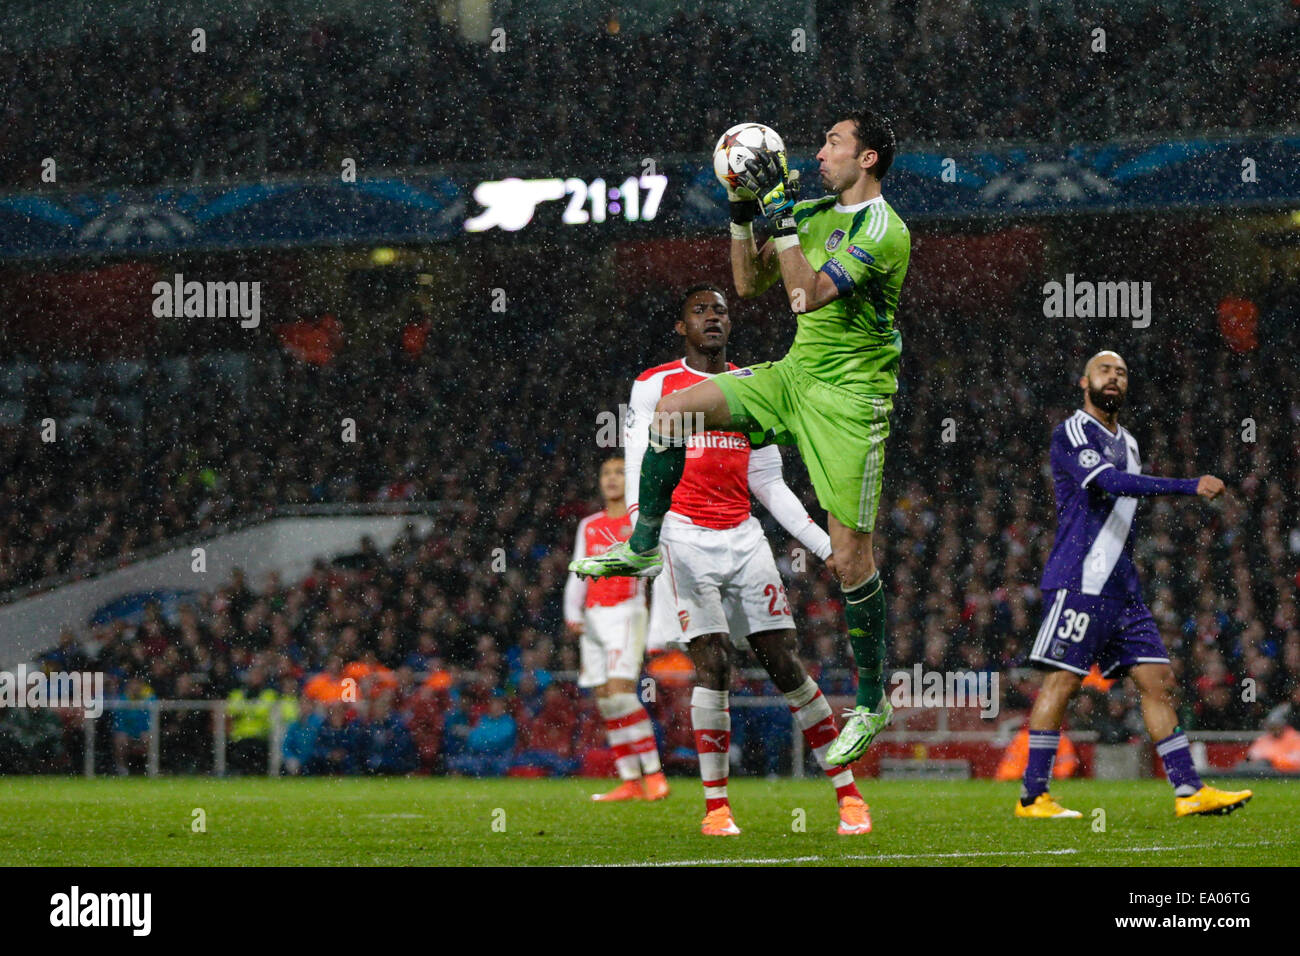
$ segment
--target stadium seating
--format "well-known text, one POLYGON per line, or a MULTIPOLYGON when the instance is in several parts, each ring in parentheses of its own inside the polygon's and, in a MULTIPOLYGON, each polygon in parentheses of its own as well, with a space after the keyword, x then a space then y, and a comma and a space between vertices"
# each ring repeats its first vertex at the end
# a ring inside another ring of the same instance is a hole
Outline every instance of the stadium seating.
POLYGON ((893 117, 901 141, 1009 140, 1071 142, 1202 129, 1260 130, 1293 122, 1300 91, 1293 65, 1300 57, 1293 5, 1278 2, 1271 17, 1242 17, 1235 3, 1206 3, 1187 11, 1149 0, 1107 18, 1109 54, 1089 54, 1090 21, 1073 18, 1074 5, 1043 4, 1038 17, 1005 3, 977 2, 958 18, 939 5, 883 0, 826 10, 806 46, 820 54, 792 52, 789 11, 774 2, 773 15, 742 29, 709 15, 680 13, 650 35, 615 34, 604 22, 525 28, 511 35, 513 56, 488 55, 436 21, 416 30, 426 57, 396 56, 390 33, 355 20, 304 20, 264 11, 254 28, 218 21, 208 25, 212 45, 199 58, 167 32, 138 28, 76 36, 54 50, 31 44, 8 48, 0 37, 0 82, 10 104, 0 145, 0 185, 40 187, 38 157, 57 157, 60 184, 147 184, 207 177, 316 172, 337 175, 340 157, 353 156, 363 168, 424 166, 452 162, 589 158, 594 167, 613 155, 644 156, 700 150, 738 117, 760 115, 799 147, 818 141, 823 118, 801 108, 835 89, 845 100, 881 103, 893 117), (781 88, 770 91, 754 81, 755 64, 780 62, 781 88))
MULTIPOLYGON (((520 733, 510 756, 462 763, 471 772, 505 770, 529 748, 538 701, 517 691, 577 670, 576 648, 563 634, 560 596, 576 521, 591 509, 596 461, 589 408, 557 413, 548 395, 583 390, 592 407, 617 407, 647 346, 615 346, 598 357, 555 355, 545 366, 502 365, 494 352, 452 338, 413 361, 345 349, 333 366, 305 367, 273 348, 238 357, 185 357, 38 370, 18 359, 0 367, 5 394, 28 408, 21 427, 0 427, 0 551, 9 588, 54 573, 82 573, 96 557, 127 561, 151 542, 217 525, 273 503, 379 500, 401 481, 412 498, 456 501, 427 536, 313 575, 300 584, 224 581, 177 620, 88 628, 46 655, 53 667, 84 651, 115 678, 117 693, 200 700, 225 699, 258 666, 291 698, 338 653, 350 665, 369 651, 395 675, 394 705, 411 731, 416 762, 423 772, 446 772, 458 726, 472 728, 492 693, 504 693, 520 733), (86 402, 76 482, 54 483, 51 474, 75 474, 32 442, 32 419, 86 402), (344 452, 316 416, 346 404, 370 416, 365 455, 344 452), (118 419, 92 397, 111 381, 118 397, 143 409, 138 424, 118 419), (442 674, 437 698, 420 694, 416 673, 442 674), (507 571, 493 571, 490 556, 499 545, 507 550, 507 571), (380 607, 367 606, 366 589, 377 589, 380 607), (205 413, 166 414, 170 405, 205 413)), ((1224 347, 1214 321, 1191 322, 1132 356, 1134 402, 1125 414, 1149 470, 1170 475, 1221 471, 1235 491, 1219 509, 1166 500, 1147 507, 1136 558, 1182 689, 1182 719, 1187 729, 1256 729, 1270 708, 1300 695, 1300 623, 1295 600, 1300 514, 1286 490, 1300 473, 1296 294, 1283 282, 1260 295, 1259 347, 1242 353, 1224 347), (1248 410, 1257 419, 1257 442, 1242 442, 1239 423, 1248 410), (1253 702, 1233 690, 1248 676, 1258 683, 1253 702)), ((1050 490, 1038 465, 1051 427, 1075 404, 1070 376, 1031 357, 1080 354, 1082 332, 994 314, 983 325, 918 314, 908 327, 911 340, 943 343, 906 353, 879 543, 893 601, 891 664, 1006 671, 1020 662, 1038 619, 1037 577, 1053 533, 1050 490), (941 421, 954 414, 970 425, 949 448, 938 443, 941 421)), ((800 571, 779 547, 804 655, 829 694, 850 689, 829 578, 819 566, 800 571)), ((595 709, 561 681, 575 718, 571 749, 518 764, 555 773, 600 766, 595 709)), ((1131 708, 1120 690, 1093 691, 1072 725, 1118 743, 1132 736, 1131 708)), ((210 745, 183 746, 211 725, 169 716, 163 767, 210 766, 210 745)), ((569 320, 540 298, 509 317, 518 336, 562 334, 569 320)), ((641 301, 602 314, 611 343, 634 342, 646 319, 641 301)), ((475 328, 473 335, 522 355, 528 346, 503 328, 475 328)), ((79 723, 61 736, 64 769, 78 769, 79 723)), ((658 704, 671 766, 675 698, 669 693, 658 704)), ((1006 680, 1002 709, 1013 714, 1028 704, 1024 690, 1006 680)), ((802 467, 786 470, 795 490, 812 501, 802 467)), ((31 728, 8 729, 2 719, 0 736, 32 742, 31 728)), ((771 754, 755 745, 750 769, 766 769, 771 754)), ((364 772, 360 756, 333 768, 364 772)), ((98 751, 111 762, 112 742, 106 737, 98 751)))

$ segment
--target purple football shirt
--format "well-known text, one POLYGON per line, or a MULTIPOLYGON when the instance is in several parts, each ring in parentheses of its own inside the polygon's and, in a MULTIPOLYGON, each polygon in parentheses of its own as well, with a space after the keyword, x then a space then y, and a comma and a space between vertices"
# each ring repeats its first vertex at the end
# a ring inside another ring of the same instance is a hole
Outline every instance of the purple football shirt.
POLYGON ((1050 457, 1057 511, 1057 529, 1054 545, 1043 572, 1040 589, 1065 589, 1090 595, 1118 598, 1140 597, 1140 585, 1132 553, 1138 497, 1159 494, 1195 494, 1197 480, 1140 477, 1141 463, 1136 439, 1120 425, 1114 435, 1093 416, 1080 409, 1053 430, 1050 457), (1120 486, 1108 492, 1102 485, 1120 486))

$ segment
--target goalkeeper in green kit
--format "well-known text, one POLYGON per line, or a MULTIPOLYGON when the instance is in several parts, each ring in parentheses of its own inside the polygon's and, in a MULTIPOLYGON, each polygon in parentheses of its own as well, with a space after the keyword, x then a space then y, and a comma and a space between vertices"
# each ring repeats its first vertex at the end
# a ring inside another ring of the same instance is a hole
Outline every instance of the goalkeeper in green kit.
POLYGON ((649 427, 650 445, 641 466, 639 515, 627 543, 569 565, 576 574, 654 576, 663 568, 658 547, 660 527, 684 468, 688 437, 695 431, 746 431, 754 444, 796 444, 829 520, 833 565, 844 592, 848 633, 859 676, 856 704, 827 755, 830 763, 841 766, 861 757, 893 715, 884 693, 886 604, 873 553, 873 534, 882 484, 884 455, 902 342, 894 321, 910 254, 910 231, 881 194, 881 182, 895 157, 895 138, 889 122, 869 109, 847 115, 829 129, 817 157, 827 197, 798 203, 798 173, 790 174, 784 154, 764 151, 748 162, 738 181, 758 199, 746 200, 731 189, 731 264, 737 292, 744 298, 759 296, 780 278, 799 327, 786 358, 726 373, 661 398, 649 427), (751 223, 760 210, 772 225, 772 238, 757 249, 751 223))

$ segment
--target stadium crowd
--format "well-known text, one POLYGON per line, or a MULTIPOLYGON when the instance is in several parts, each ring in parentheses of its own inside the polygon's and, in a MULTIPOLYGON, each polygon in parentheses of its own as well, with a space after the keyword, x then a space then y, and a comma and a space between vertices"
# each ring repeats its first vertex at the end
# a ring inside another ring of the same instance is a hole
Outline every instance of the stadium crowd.
MULTIPOLYGON (((163 373, 166 361, 147 358, 127 397, 139 401, 138 424, 126 425, 105 401, 83 414, 73 441, 42 446, 31 438, 49 406, 72 398, 29 378, 22 425, 0 430, 4 482, 0 572, 10 586, 53 572, 78 572, 92 558, 126 560, 147 544, 264 514, 275 505, 318 502, 439 501, 428 534, 406 533, 388 552, 369 546, 295 584, 235 578, 198 592, 195 604, 170 621, 153 609, 136 625, 119 620, 67 636, 43 658, 52 669, 103 668, 117 697, 231 701, 230 767, 266 767, 271 706, 282 707, 285 767, 300 772, 568 772, 601 760, 599 715, 572 685, 578 650, 562 626, 561 594, 576 522, 595 508, 598 413, 624 402, 633 373, 674 355, 669 294, 650 293, 614 309, 543 269, 508 314, 439 324, 423 351, 362 352, 345 347, 324 367, 300 361, 274 345, 249 353, 234 378, 196 375, 186 387, 163 373), (343 415, 359 423, 355 445, 339 440, 343 415)), ((1300 375, 1294 360, 1300 316, 1298 287, 1280 281, 1262 292, 1256 345, 1229 349, 1204 301, 1173 303, 1163 330, 1127 350, 1134 383, 1122 420, 1138 439, 1147 472, 1170 475, 1219 474, 1231 489, 1221 506, 1165 497, 1141 508, 1136 554, 1147 598, 1175 664, 1183 725, 1191 730, 1259 729, 1268 714, 1289 703, 1292 723, 1300 721, 1300 512, 1290 491, 1300 482, 1300 375)), ((1039 620, 1038 580, 1055 527, 1045 450, 1050 430, 1076 406, 1075 367, 1097 346, 1097 328, 1011 319, 1042 307, 1029 288, 1018 310, 980 322, 906 314, 906 347, 876 544, 890 594, 891 665, 1005 673, 1021 664, 1039 620)), ((815 558, 805 560, 767 520, 787 582, 803 655, 830 694, 850 690, 837 589, 815 558)), ((668 766, 693 754, 681 658, 660 658, 656 714, 668 766)), ((0 719, 0 761, 56 751, 76 766, 77 729, 28 726, 38 715, 8 710, 0 719)), ((1069 725, 1123 742, 1141 731, 1123 683, 1083 694, 1069 725)), ((167 713, 162 717, 164 767, 209 766, 212 745, 206 713, 167 713)), ((790 720, 780 707, 745 715, 736 731, 749 770, 775 768, 790 720)), ((102 721, 103 759, 124 768, 141 757, 148 722, 139 710, 102 721)), ((1024 711, 1033 685, 1003 681, 1002 717, 1024 711)), ((818 515, 802 465, 787 457, 787 480, 818 515)), ((732 349, 741 364, 768 357, 732 349)), ((771 693, 761 679, 748 692, 771 693)))
POLYGON ((847 102, 870 102, 893 117, 900 141, 1065 142, 1219 129, 1246 131, 1295 124, 1300 96, 1300 8, 1279 1, 1270 16, 1245 17, 1228 2, 1179 8, 1151 0, 1086 17, 1047 3, 1037 16, 1012 4, 972 1, 959 11, 948 3, 877 0, 849 5, 820 4, 813 24, 801 5, 745 25, 718 19, 710 12, 678 12, 656 33, 637 35, 601 21, 507 31, 505 51, 466 41, 444 24, 415 17, 404 31, 386 31, 354 20, 304 20, 265 10, 250 27, 213 23, 204 53, 193 53, 189 31, 133 30, 89 32, 54 47, 0 45, 4 122, 0 124, 0 186, 39 187, 42 159, 55 158, 60 185, 139 185, 223 176, 337 172, 348 156, 364 170, 508 159, 598 164, 614 155, 649 156, 706 150, 722 128, 755 116, 779 129, 793 148, 809 150, 820 144, 822 117, 815 108, 832 89, 847 102), (1097 49, 1097 28, 1105 28, 1104 50, 1097 49))

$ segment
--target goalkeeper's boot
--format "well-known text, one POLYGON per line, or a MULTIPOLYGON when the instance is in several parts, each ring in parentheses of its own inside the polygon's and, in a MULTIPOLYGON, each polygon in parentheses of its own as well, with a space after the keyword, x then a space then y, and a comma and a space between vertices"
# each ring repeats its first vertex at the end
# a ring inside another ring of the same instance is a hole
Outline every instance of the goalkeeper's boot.
POLYGON ((701 834, 707 836, 735 836, 740 835, 741 831, 736 825, 732 816, 731 809, 728 804, 724 804, 706 814, 701 826, 701 834))
POLYGON ((648 554, 640 554, 632 550, 626 542, 621 542, 602 554, 570 561, 569 570, 582 578, 593 577, 598 578, 614 576, 625 576, 651 578, 657 576, 661 572, 663 565, 662 558, 658 548, 648 554))
POLYGON ((641 800, 645 799, 642 783, 640 779, 624 781, 611 791, 601 794, 593 794, 591 799, 596 802, 612 802, 641 800))
POLYGON ((1038 795, 1032 803, 1026 805, 1018 800, 1015 809, 1015 815, 1022 818, 1037 819, 1070 819, 1083 817, 1080 812, 1065 808, 1056 802, 1047 792, 1038 795))
POLYGON ((1232 791, 1224 791, 1204 784, 1199 790, 1187 797, 1175 797, 1175 811, 1177 818, 1192 815, 1224 815, 1229 814, 1243 806, 1253 797, 1252 790, 1232 791))
POLYGON ((882 699, 879 712, 860 705, 844 712, 845 724, 826 754, 827 762, 833 766, 844 766, 863 756, 875 738, 891 722, 894 710, 887 700, 882 699))
POLYGON ((648 775, 644 778, 645 796, 646 801, 654 801, 666 798, 670 792, 669 784, 664 773, 662 771, 648 775))
POLYGON ((859 835, 871 833, 872 828, 872 822, 868 806, 860 797, 846 796, 840 801, 839 808, 840 823, 836 832, 840 835, 859 835))

